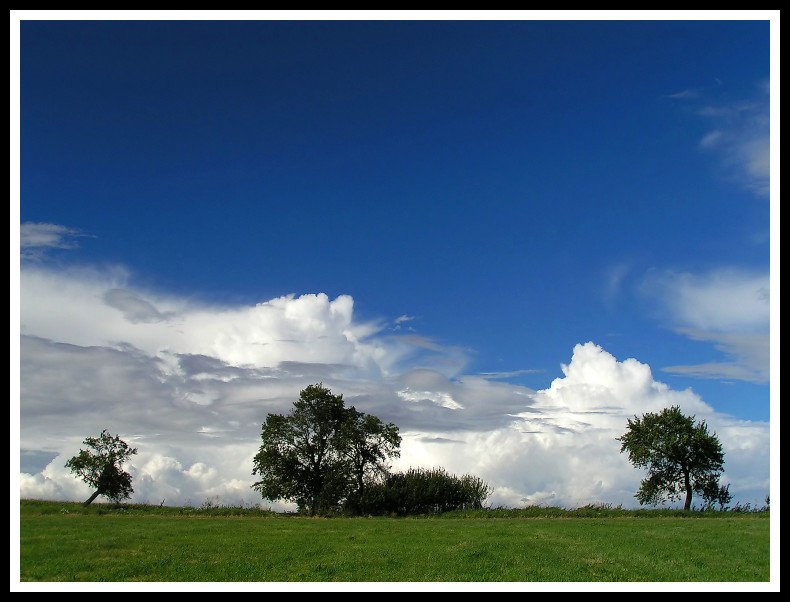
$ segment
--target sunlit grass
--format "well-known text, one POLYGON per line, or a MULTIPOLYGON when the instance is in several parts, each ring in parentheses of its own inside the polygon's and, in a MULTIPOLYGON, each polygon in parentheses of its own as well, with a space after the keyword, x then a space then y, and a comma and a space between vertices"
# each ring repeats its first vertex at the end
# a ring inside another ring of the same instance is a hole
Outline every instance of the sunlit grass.
POLYGON ((22 501, 20 525, 20 581, 173 582, 580 582, 592 581, 645 582, 697 581, 708 582, 769 581, 769 513, 676 513, 671 511, 635 512, 610 509, 607 516, 574 516, 572 511, 553 509, 495 510, 416 518, 311 518, 270 513, 255 508, 219 509, 160 508, 155 506, 110 507, 22 501))

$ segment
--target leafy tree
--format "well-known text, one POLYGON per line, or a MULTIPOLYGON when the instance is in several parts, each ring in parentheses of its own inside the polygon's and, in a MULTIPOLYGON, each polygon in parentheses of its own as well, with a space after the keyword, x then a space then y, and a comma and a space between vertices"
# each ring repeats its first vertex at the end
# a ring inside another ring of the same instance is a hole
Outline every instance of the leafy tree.
POLYGON ((349 504, 352 510, 358 510, 358 502, 364 495, 366 483, 375 482, 389 473, 390 465, 386 463, 389 458, 396 458, 400 456, 400 448, 401 438, 398 427, 391 423, 385 424, 378 417, 360 412, 351 406, 343 423, 342 435, 344 455, 348 462, 355 489, 349 497, 349 504))
POLYGON ((703 505, 703 509, 708 510, 712 510, 717 503, 720 511, 727 510, 728 506, 732 499, 732 495, 729 491, 729 484, 720 486, 717 480, 711 479, 702 491, 703 505))
POLYGON ((320 383, 308 386, 302 390, 289 415, 268 414, 261 431, 262 444, 253 461, 253 474, 261 478, 251 486, 266 499, 295 502, 301 511, 313 515, 339 510, 350 498, 357 498, 368 476, 387 469, 385 461, 388 457, 399 455, 400 438, 396 426, 383 424, 379 419, 346 407, 342 394, 334 394, 320 383))
POLYGON ((132 448, 117 435, 113 437, 105 428, 98 437, 87 437, 83 442, 89 449, 81 449, 79 454, 68 460, 65 466, 96 490, 82 505, 87 506, 100 495, 105 495, 108 499, 117 503, 130 497, 133 492, 131 475, 122 469, 123 465, 129 457, 137 453, 137 448, 132 448))
POLYGON ((684 510, 690 510, 693 493, 698 492, 707 500, 729 502, 728 488, 720 489, 718 483, 724 463, 722 447, 715 433, 710 434, 704 421, 695 422, 695 416, 684 416, 677 405, 657 413, 646 413, 640 418, 629 419, 627 432, 616 440, 621 442, 620 453, 627 452, 631 463, 636 467, 647 468, 648 473, 635 496, 641 504, 655 505, 664 500, 678 500, 685 494, 684 510))

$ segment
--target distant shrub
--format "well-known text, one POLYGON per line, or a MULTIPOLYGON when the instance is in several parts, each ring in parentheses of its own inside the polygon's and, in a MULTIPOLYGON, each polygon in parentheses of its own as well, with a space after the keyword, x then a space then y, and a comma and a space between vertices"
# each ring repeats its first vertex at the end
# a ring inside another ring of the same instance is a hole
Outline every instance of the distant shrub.
POLYGON ((482 509, 485 501, 493 491, 484 481, 472 475, 455 476, 440 468, 438 469, 410 469, 405 472, 388 474, 381 482, 370 484, 359 502, 360 513, 371 515, 394 515, 398 516, 417 515, 428 515, 460 510, 475 509, 482 509))

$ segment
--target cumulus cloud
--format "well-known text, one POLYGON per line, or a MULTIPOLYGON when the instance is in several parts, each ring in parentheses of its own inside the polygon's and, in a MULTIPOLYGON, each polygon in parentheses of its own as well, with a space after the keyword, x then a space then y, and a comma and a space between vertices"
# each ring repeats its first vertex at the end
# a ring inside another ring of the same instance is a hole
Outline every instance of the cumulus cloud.
POLYGON ((641 293, 656 303, 662 315, 679 333, 695 340, 711 342, 725 357, 727 361, 713 361, 700 365, 664 367, 667 371, 707 378, 722 378, 742 380, 763 384, 768 382, 770 369, 770 302, 770 274, 742 270, 723 269, 704 274, 695 274, 666 271, 652 271, 642 282, 641 293))
MULTIPOLYGON (((674 391, 655 379, 649 367, 634 359, 619 361, 596 344, 589 342, 575 346, 570 363, 562 366, 564 377, 553 380, 549 388, 534 392, 522 391, 523 410, 512 412, 507 427, 455 433, 451 439, 441 437, 438 430, 408 435, 399 464, 403 466, 426 466, 439 464, 454 472, 481 475, 496 488, 491 500, 494 506, 553 505, 573 507, 590 503, 609 503, 632 507, 636 505, 633 496, 643 475, 633 470, 614 439, 624 433, 628 418, 674 405, 706 422, 719 436, 724 448, 740 456, 756 454, 765 460, 768 456, 768 425, 739 422, 718 414, 690 390, 674 391), (755 441, 762 442, 750 452, 744 451, 755 441)), ((741 478, 748 482, 752 496, 768 492, 768 464, 763 464, 753 475, 726 474, 734 491, 742 486, 741 478)))
POLYGON ((598 501, 632 506, 641 475, 620 455, 616 437, 622 434, 629 416, 674 404, 705 419, 720 433, 724 447, 738 456, 726 473, 738 498, 760 502, 768 490, 768 424, 739 422, 717 414, 691 391, 673 391, 654 379, 649 367, 633 358, 619 361, 592 342, 577 346, 561 377, 539 391, 478 375, 467 375, 465 350, 417 336, 391 336, 382 322, 362 324, 355 319, 351 296, 290 295, 247 306, 215 307, 130 287, 122 272, 52 272, 35 265, 21 273, 20 404, 20 496, 70 500, 86 500, 91 491, 65 469, 65 461, 79 450, 84 438, 108 429, 139 449, 128 466, 135 488, 133 501, 174 505, 206 503, 250 504, 263 502, 252 489, 252 459, 260 445, 260 428, 268 413, 289 413, 302 387, 321 381, 358 409, 398 425, 404 438, 395 468, 442 467, 455 474, 475 474, 494 487, 491 505, 555 504, 569 507, 598 501))

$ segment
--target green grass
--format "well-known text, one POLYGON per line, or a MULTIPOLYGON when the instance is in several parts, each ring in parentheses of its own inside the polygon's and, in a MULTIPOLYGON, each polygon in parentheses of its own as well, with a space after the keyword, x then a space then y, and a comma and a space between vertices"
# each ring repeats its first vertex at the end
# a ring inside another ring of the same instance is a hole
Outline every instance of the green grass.
POLYGON ((629 511, 593 506, 573 511, 550 508, 491 510, 415 518, 312 518, 272 513, 253 508, 180 508, 134 505, 113 506, 96 503, 84 509, 80 504, 23 500, 20 505, 20 582, 572 582, 766 582, 770 580, 769 513, 691 512, 659 510, 629 511))

